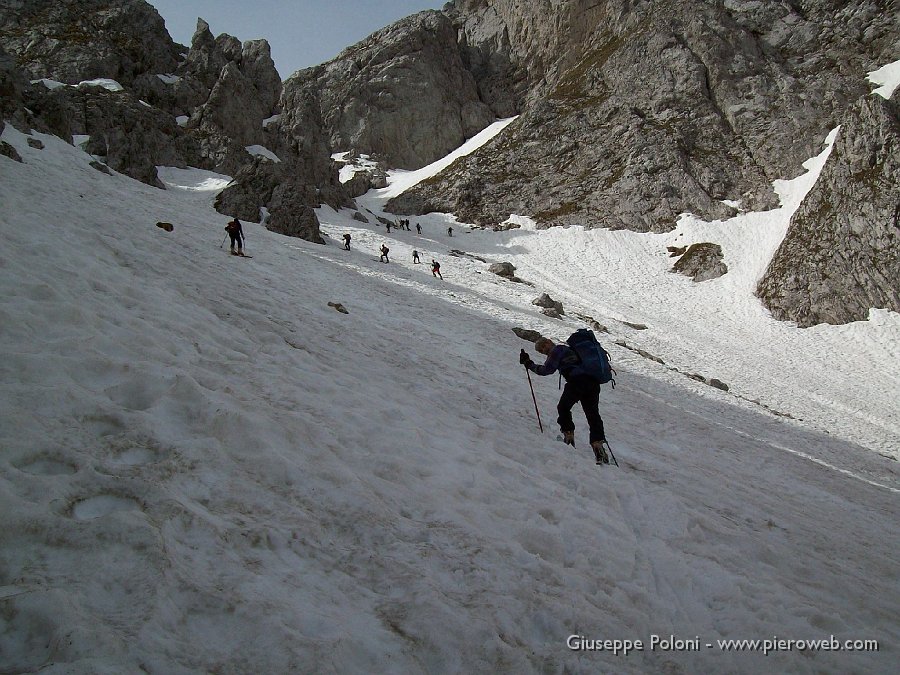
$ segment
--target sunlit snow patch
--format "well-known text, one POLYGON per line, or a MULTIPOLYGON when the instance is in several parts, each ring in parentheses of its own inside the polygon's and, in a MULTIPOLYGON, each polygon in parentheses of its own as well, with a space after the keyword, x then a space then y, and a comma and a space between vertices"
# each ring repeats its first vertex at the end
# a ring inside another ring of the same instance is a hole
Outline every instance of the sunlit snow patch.
POLYGON ((252 145, 244 147, 252 156, 260 156, 279 164, 282 161, 270 150, 261 145, 252 145))
POLYGON ((830 154, 840 128, 836 126, 827 136, 825 140, 825 147, 820 154, 805 161, 802 165, 808 172, 791 180, 773 180, 773 187, 778 196, 783 208, 789 209, 788 221, 816 182, 830 154))
POLYGON ((510 224, 516 226, 520 229, 533 231, 537 229, 537 223, 532 218, 515 214, 511 214, 501 225, 510 224))
POLYGON ((877 94, 888 100, 892 97, 894 91, 900 82, 900 60, 899 60, 867 73, 867 79, 872 83, 880 86, 871 93, 877 94))
POLYGON ((339 171, 339 179, 341 183, 345 183, 352 179, 356 173, 377 168, 377 163, 369 158, 369 154, 361 154, 353 161, 349 160, 350 151, 345 151, 332 154, 332 159, 336 162, 344 164, 339 171))
POLYGON ((195 168, 183 169, 174 167, 158 166, 157 171, 159 177, 167 187, 182 190, 196 192, 216 192, 225 188, 232 181, 229 176, 195 168))
POLYGON ((169 74, 157 74, 157 77, 163 82, 167 84, 173 84, 179 82, 181 79, 181 77, 169 74))
POLYGON ((500 120, 488 126, 446 157, 415 171, 393 170, 388 172, 388 187, 375 192, 380 199, 389 199, 397 196, 423 180, 437 174, 458 159, 471 153, 488 142, 502 131, 518 117, 513 117, 500 120))
POLYGON ((78 86, 98 86, 113 92, 121 91, 125 88, 116 81, 108 78, 95 78, 97 79, 88 80, 80 82, 78 86))

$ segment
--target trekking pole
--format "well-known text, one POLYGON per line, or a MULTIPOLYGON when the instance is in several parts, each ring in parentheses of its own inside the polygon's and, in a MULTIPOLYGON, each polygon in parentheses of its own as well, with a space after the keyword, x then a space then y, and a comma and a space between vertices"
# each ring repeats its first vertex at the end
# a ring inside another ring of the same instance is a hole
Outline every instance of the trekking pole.
POLYGON ((615 456, 608 442, 609 441, 605 441, 607 448, 609 451, 609 453, 617 467, 619 466, 615 456))
POLYGON ((531 391, 533 399, 540 430, 543 434, 543 430, 540 416, 534 392, 532 383, 528 369, 526 367, 526 373, 531 391))
POLYGON ((225 242, 228 238, 228 234, 226 234, 226 236, 223 240, 222 244, 220 244, 220 248, 223 248, 225 242))

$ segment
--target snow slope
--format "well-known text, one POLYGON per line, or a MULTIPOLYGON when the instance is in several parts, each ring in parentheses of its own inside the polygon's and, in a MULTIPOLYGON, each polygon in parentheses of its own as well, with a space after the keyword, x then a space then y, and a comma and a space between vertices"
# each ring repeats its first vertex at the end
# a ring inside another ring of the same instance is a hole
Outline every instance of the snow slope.
MULTIPOLYGON (((803 391, 822 380, 815 355, 792 352, 784 401, 773 398, 771 372, 739 378, 758 351, 719 353, 741 345, 740 319, 769 325, 746 298, 715 321, 676 296, 682 292, 706 300, 716 293, 664 272, 663 245, 673 238, 689 239, 706 226, 688 222, 666 237, 566 230, 446 235, 446 221, 435 215, 422 218, 423 236, 359 224, 345 213, 320 212, 331 246, 314 245, 246 224, 248 260, 231 257, 220 247, 227 218, 211 210, 212 198, 228 178, 197 171, 163 170, 166 192, 92 169, 86 154, 47 135, 39 151, 9 126, 3 134, 25 163, 0 157, 2 420, 0 434, 0 672, 312 672, 321 673, 498 672, 892 672, 900 641, 897 532, 898 478, 896 460, 896 419, 883 414, 896 356, 897 316, 880 311, 861 325, 805 330, 767 326, 771 339, 830 346, 844 336, 879 360, 843 393, 803 391), (608 325, 619 386, 602 394, 601 409, 620 468, 594 466, 578 414, 577 451, 553 440, 556 378, 532 378, 547 433, 539 433, 512 326, 521 324, 560 338, 583 322, 544 318, 529 302, 543 290, 608 325), (878 640, 879 651, 722 650, 719 639, 878 640), (692 369, 730 380, 732 394, 711 388, 613 343, 622 337, 673 362, 703 357, 692 369), (643 640, 645 649, 627 654, 568 648, 572 635, 589 640, 643 640), (449 250, 514 262, 533 288, 487 274, 486 263, 449 250), (697 640, 698 650, 649 649, 653 635, 697 640), (809 417, 804 423, 777 416, 733 393, 751 396, 809 417), (411 261, 411 249, 442 261, 443 283, 411 261), (639 281, 611 278, 639 264, 647 271, 639 281), (667 298, 701 325, 684 327, 678 308, 662 312, 667 298), (854 404, 877 422, 863 439, 863 413, 846 414, 854 404), (353 233, 353 251, 336 245, 344 230, 353 233), (391 247, 391 264, 377 262, 381 242, 391 247), (647 322, 646 332, 627 327, 621 320, 647 322), (172 234, 154 226, 158 220, 175 224, 172 234), (629 268, 626 257, 653 253, 629 268)), ((747 242, 746 224, 732 223, 728 241, 747 242)), ((375 193, 359 202, 376 212, 384 196, 375 193)), ((776 359, 791 351, 778 342, 776 359)))

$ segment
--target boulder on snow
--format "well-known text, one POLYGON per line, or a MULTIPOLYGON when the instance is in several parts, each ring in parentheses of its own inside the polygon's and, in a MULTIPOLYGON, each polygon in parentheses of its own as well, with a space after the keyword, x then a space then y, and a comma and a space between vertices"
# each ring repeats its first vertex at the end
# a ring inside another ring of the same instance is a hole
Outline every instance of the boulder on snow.
POLYGON ((542 308, 545 310, 551 310, 552 314, 546 311, 542 312, 556 318, 565 313, 561 302, 553 300, 547 293, 542 293, 539 297, 533 300, 532 304, 542 308))
POLYGON ((728 269, 723 260, 723 253, 720 245, 712 243, 698 243, 690 246, 675 264, 672 271, 691 277, 696 282, 702 282, 720 277, 726 273, 728 269))
POLYGON ((533 343, 542 337, 541 333, 533 330, 520 328, 521 327, 515 327, 511 329, 516 335, 522 339, 533 343))
POLYGON ((15 147, 4 141, 0 141, 0 155, 2 155, 21 163, 23 163, 22 159, 15 147))
POLYGON ((505 262, 490 264, 488 271, 499 276, 506 278, 513 278, 516 267, 511 263, 505 262))

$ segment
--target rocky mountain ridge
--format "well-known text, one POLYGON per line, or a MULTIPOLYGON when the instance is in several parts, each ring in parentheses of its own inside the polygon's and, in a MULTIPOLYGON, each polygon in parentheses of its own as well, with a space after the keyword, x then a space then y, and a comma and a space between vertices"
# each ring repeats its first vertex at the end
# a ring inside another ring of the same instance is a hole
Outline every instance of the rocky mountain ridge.
POLYGON ((3 104, 16 114, 7 118, 24 126, 49 131, 71 142, 74 136, 88 137, 82 147, 114 170, 162 189, 155 166, 196 167, 232 175, 235 181, 219 196, 218 210, 255 222, 262 221, 264 207, 268 210, 267 227, 281 233, 321 242, 315 208, 327 203, 337 207, 351 204, 338 180, 321 124, 314 124, 318 112, 303 108, 302 101, 292 100, 283 115, 282 85, 265 40, 241 41, 225 33, 214 38, 207 23, 200 18, 189 49, 173 42, 156 10, 142 0, 99 0, 50 2, 46 0, 3 0, 0 5, 0 47, 15 58, 3 61, 7 78, 18 83, 3 104), (266 148, 278 158, 274 160, 255 148, 266 148))
MULTIPOLYGON (((706 219, 726 219, 741 210, 764 210, 778 205, 770 182, 799 175, 804 160, 819 153, 830 130, 842 124, 854 129, 855 143, 871 146, 883 180, 874 183, 877 195, 865 203, 844 193, 845 183, 832 181, 821 199, 844 211, 841 217, 855 222, 852 243, 841 234, 847 227, 835 220, 793 225, 785 245, 760 286, 760 296, 778 318, 809 322, 866 319, 865 304, 900 309, 894 223, 898 190, 897 176, 883 163, 896 142, 892 124, 871 128, 855 123, 861 102, 873 97, 865 74, 896 59, 900 51, 900 31, 893 3, 876 0, 848 2, 667 1, 591 0, 522 3, 515 0, 455 0, 441 12, 456 28, 461 63, 474 79, 479 99, 497 116, 520 116, 492 141, 391 201, 387 208, 400 215, 450 211, 464 221, 494 228, 511 214, 529 215, 542 226, 570 224, 660 232, 672 229, 680 212, 691 212, 706 219), (836 272, 811 272, 819 280, 792 281, 784 274, 807 263, 810 227, 844 259, 866 249, 868 262, 878 261, 878 272, 862 262, 855 266, 856 285, 844 283, 836 272), (799 307, 822 304, 824 297, 836 306, 822 312, 799 307)), ((333 90, 342 90, 344 101, 364 102, 365 119, 348 119, 355 107, 345 102, 341 124, 351 128, 376 124, 389 128, 393 110, 382 102, 407 98, 414 87, 401 79, 378 78, 379 96, 372 96, 339 75, 362 61, 371 73, 386 72, 409 60, 440 70, 448 63, 434 50, 423 54, 412 47, 426 22, 405 21, 385 31, 399 47, 386 53, 363 42, 322 67, 332 76, 313 78, 325 101, 333 90)), ((403 134, 417 140, 422 155, 406 168, 417 168, 449 150, 410 116, 403 119, 403 134)), ((409 157, 357 136, 352 149, 401 161, 409 157)), ((838 151, 828 165, 831 176, 848 173, 832 166, 846 156, 838 151)))

